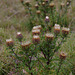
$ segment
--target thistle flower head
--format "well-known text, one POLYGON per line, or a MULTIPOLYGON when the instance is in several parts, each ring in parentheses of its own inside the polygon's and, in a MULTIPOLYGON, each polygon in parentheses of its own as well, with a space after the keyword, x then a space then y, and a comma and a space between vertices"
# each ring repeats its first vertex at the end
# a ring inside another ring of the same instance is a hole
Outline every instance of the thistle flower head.
POLYGON ((45 39, 48 41, 52 41, 54 39, 54 35, 50 33, 48 33, 45 35, 45 39))
POLYGON ((68 35, 70 31, 70 29, 65 27, 63 27, 62 30, 62 34, 64 35, 68 35))
POLYGON ((65 7, 64 6, 64 3, 61 3, 61 8, 65 7))
POLYGON ((14 43, 14 41, 10 38, 11 39, 6 39, 6 43, 8 47, 13 47, 14 43))
POLYGON ((48 22, 49 22, 49 18, 50 17, 46 16, 45 21, 48 22))
POLYGON ((68 1, 66 5, 69 6, 70 4, 68 1))
POLYGON ((66 53, 62 52, 60 54, 60 59, 65 59, 67 55, 66 53))
POLYGON ((26 1, 25 3, 28 7, 30 5, 30 1, 26 1))
POLYGON ((34 26, 32 30, 40 29, 41 30, 42 29, 41 25, 37 25, 39 26, 34 26))
POLYGON ((49 5, 52 9, 54 7, 54 3, 50 3, 49 5))
POLYGON ((35 8, 39 9, 38 8, 38 4, 35 4, 35 8))
POLYGON ((40 33, 40 29, 35 29, 37 30, 32 30, 32 34, 35 35, 39 35, 40 33))
POLYGON ((38 10, 35 12, 39 15, 41 12, 42 11, 38 10))
POLYGON ((31 42, 29 41, 26 42, 21 44, 22 49, 24 50, 29 48, 31 44, 31 42))
POLYGON ((34 44, 38 44, 40 41, 40 37, 38 35, 34 35, 32 39, 32 40, 34 44))
POLYGON ((23 37, 23 36, 21 32, 17 32, 17 34, 16 38, 21 41, 23 37))
POLYGON ((44 7, 45 3, 45 2, 43 2, 42 4, 44 7))
POLYGON ((57 34, 60 33, 60 25, 56 24, 55 24, 54 28, 54 32, 57 34))
POLYGON ((55 27, 60 27, 60 25, 59 24, 55 24, 54 28, 55 27))

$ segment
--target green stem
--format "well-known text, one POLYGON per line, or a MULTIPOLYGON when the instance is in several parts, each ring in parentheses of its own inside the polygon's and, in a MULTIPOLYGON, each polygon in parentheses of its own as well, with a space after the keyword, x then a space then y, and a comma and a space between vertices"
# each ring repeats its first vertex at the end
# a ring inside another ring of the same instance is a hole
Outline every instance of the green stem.
POLYGON ((57 75, 58 75, 62 65, 63 60, 61 59, 59 63, 59 67, 57 73, 57 75))

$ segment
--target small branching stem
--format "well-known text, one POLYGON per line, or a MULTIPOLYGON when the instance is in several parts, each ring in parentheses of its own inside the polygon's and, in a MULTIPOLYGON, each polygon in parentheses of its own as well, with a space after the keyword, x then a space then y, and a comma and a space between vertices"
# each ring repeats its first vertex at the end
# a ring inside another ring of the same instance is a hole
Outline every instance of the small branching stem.
POLYGON ((15 53, 13 48, 11 49, 13 53, 16 57, 18 60, 19 58, 16 53, 15 53))
MULTIPOLYGON (((36 55, 37 60, 39 61, 44 68, 45 69, 45 67, 43 64, 38 58, 36 55)), ((35 45, 35 49, 34 50, 36 50, 37 45, 35 45)), ((44 51, 41 48, 42 52, 44 51)), ((45 55, 45 54, 44 54, 45 55)), ((46 57, 46 56, 45 57, 46 57)))
MULTIPOLYGON (((32 61, 31 62, 32 58, 32 57, 33 56, 29 57, 29 69, 31 72, 32 68, 31 69, 30 65, 32 61)), ((33 75, 32 71, 30 74, 33 75)))
POLYGON ((50 63, 49 58, 49 49, 48 52, 48 56, 47 60, 48 58, 47 65, 49 65, 49 61, 50 63))
POLYGON ((63 60, 61 59, 59 63, 59 67, 57 73, 57 75, 58 75, 62 65, 63 60))
MULTIPOLYGON (((58 46, 58 47, 55 48, 54 53, 54 55, 57 50, 57 48, 61 46, 63 42, 64 38, 64 36, 61 41, 58 46)), ((53 55, 50 59, 50 62, 53 58, 53 55)))

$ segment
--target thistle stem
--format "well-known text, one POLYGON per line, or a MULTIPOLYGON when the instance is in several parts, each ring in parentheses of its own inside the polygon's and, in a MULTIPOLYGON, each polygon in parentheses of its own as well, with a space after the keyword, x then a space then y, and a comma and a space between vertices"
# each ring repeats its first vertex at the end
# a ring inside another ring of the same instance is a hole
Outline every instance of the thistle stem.
POLYGON ((63 60, 61 59, 59 63, 59 67, 57 73, 57 75, 58 75, 62 65, 63 60))

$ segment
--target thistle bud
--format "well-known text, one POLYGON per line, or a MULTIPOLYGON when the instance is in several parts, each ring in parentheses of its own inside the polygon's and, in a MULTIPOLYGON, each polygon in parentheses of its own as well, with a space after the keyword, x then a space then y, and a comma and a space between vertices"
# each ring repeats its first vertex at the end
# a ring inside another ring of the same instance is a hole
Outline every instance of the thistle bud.
POLYGON ((62 52, 60 54, 60 59, 65 59, 67 55, 66 53, 62 52))
POLYGON ((17 32, 17 34, 16 38, 20 41, 22 40, 23 36, 21 33, 22 32, 17 32))
POLYGON ((45 39, 48 41, 52 41, 54 39, 54 35, 49 33, 48 32, 45 36, 45 39))
POLYGON ((50 3, 49 5, 52 9, 54 7, 54 3, 50 3))
POLYGON ((15 42, 11 39, 6 39, 6 43, 8 47, 13 47, 14 43, 15 42))
POLYGON ((41 30, 42 29, 41 25, 37 25, 39 26, 34 26, 32 30, 35 30, 40 29, 41 30))
POLYGON ((40 37, 38 35, 34 35, 32 39, 32 40, 34 44, 38 44, 40 41, 40 37))
POLYGON ((56 24, 55 24, 54 28, 54 32, 57 34, 60 33, 60 25, 56 24))
POLYGON ((26 1, 25 3, 28 7, 30 5, 30 1, 26 1))
POLYGON ((63 27, 62 30, 62 34, 64 35, 68 35, 70 31, 70 29, 68 28, 63 27))
POLYGON ((36 12, 39 16, 41 12, 40 11, 40 10, 37 10, 36 12))
POLYGON ((21 46, 23 50, 25 50, 29 48, 31 44, 31 42, 29 41, 25 42, 27 43, 22 43, 21 46))
POLYGON ((38 9, 38 4, 35 4, 35 8, 38 9))
POLYGON ((49 22, 49 18, 50 17, 46 16, 45 21, 48 22, 49 22))
POLYGON ((38 29, 34 30, 32 30, 32 34, 35 35, 39 35, 40 34, 40 30, 38 29))

